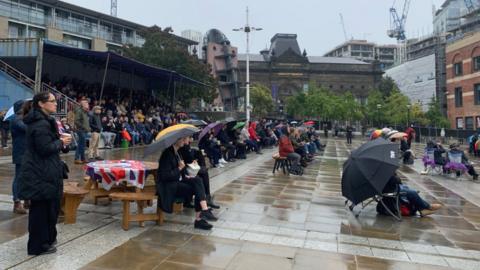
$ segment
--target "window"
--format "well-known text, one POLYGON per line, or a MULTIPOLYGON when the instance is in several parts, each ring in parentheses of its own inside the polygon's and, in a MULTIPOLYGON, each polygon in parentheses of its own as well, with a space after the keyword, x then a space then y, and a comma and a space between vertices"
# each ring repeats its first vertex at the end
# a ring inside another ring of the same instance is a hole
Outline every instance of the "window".
POLYGON ((458 107, 462 107, 463 105, 463 94, 462 89, 461 87, 457 87, 456 89, 455 87, 455 106, 458 107))
POLYGON ((458 117, 456 119, 456 128, 458 129, 462 129, 464 128, 464 124, 463 119, 464 118, 458 117))
POLYGON ((473 130, 474 128, 474 121, 473 117, 465 117, 465 129, 473 130))
POLYGON ((478 57, 474 57, 473 60, 473 71, 475 72, 480 71, 480 56, 476 56, 478 57))
POLYGON ((91 49, 91 40, 86 39, 74 36, 64 34, 63 37, 63 43, 67 44, 71 46, 83 49, 91 49))
POLYGON ((474 104, 476 105, 480 105, 480 84, 475 84, 473 88, 474 90, 474 104))
POLYGON ((458 62, 460 63, 455 63, 454 66, 454 76, 461 76, 463 73, 463 67, 462 62, 458 62))
POLYGON ((26 26, 24 25, 19 24, 11 22, 9 22, 8 25, 8 37, 11 38, 24 38, 26 35, 26 26))

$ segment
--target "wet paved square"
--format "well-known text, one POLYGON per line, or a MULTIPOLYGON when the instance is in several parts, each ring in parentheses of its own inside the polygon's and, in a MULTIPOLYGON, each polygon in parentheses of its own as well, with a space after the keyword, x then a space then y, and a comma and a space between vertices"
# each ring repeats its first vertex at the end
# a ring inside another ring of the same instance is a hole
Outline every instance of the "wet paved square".
MULTIPOLYGON (((180 214, 166 215, 167 222, 160 227, 148 222, 144 228, 133 225, 127 233, 120 228, 121 205, 103 200, 96 206, 87 198, 81 206, 77 224, 71 225, 59 224, 59 251, 55 254, 36 257, 27 256, 25 251, 27 218, 10 213, 12 205, 9 197, 13 165, 4 162, 0 164, 0 269, 11 267, 15 269, 89 269, 314 269, 321 265, 323 269, 444 269, 452 267, 459 269, 480 269, 480 198, 474 193, 479 190, 479 185, 465 179, 461 181, 438 175, 420 175, 421 166, 418 160, 414 166, 401 168, 401 178, 410 186, 420 191, 422 196, 431 202, 440 202, 446 207, 430 217, 409 217, 398 223, 390 217, 376 215, 374 204, 369 206, 356 218, 344 205, 345 201, 341 194, 341 168, 351 149, 343 140, 330 139, 325 150, 306 168, 303 176, 286 176, 281 173, 272 174, 273 161, 270 157, 274 150, 266 150, 264 155, 251 157, 240 164, 230 164, 222 171, 216 169, 211 172, 216 201, 222 205, 221 211, 217 212, 220 219, 212 231, 206 232, 192 229, 193 213, 189 208, 180 214)), ((139 158, 142 149, 108 151, 106 158, 139 158)), ((72 169, 71 179, 82 180, 83 174, 81 166, 73 165, 72 155, 65 157, 72 169)), ((361 141, 354 142, 353 147, 357 147, 361 141)))

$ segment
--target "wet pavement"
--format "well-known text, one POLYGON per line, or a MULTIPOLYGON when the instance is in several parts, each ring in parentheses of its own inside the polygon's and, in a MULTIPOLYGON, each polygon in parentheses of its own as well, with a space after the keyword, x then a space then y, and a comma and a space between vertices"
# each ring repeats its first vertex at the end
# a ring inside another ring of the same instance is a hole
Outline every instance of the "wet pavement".
MULTIPOLYGON (((59 224, 58 250, 56 254, 34 257, 25 255, 27 217, 11 214, 10 189, 13 166, 0 160, 0 268, 29 269, 288 269, 480 269, 480 213, 479 184, 464 177, 460 179, 436 175, 419 175, 423 168, 418 159, 413 166, 403 166, 400 170, 403 181, 417 190, 428 202, 445 204, 444 209, 429 217, 408 217, 399 222, 390 217, 377 215, 373 204, 362 210, 357 218, 344 205, 344 199, 341 195, 341 167, 352 149, 362 143, 356 140, 351 148, 342 140, 329 139, 325 151, 306 168, 303 176, 285 176, 280 173, 272 174, 273 161, 270 156, 275 150, 266 150, 263 155, 250 154, 248 160, 231 164, 224 168, 211 170, 212 186, 217 202, 223 206, 217 213, 220 218, 211 232, 192 229, 193 213, 189 208, 180 214, 167 215, 165 224, 160 227, 148 222, 143 229, 132 223, 128 232, 121 230, 121 203, 101 199, 99 205, 93 205, 89 198, 81 205, 77 223, 72 225, 59 224)), ((106 158, 136 159, 141 157, 142 149, 110 150, 104 153, 106 158)), ((73 155, 64 156, 72 170, 70 177, 81 182, 83 175, 82 166, 73 165, 73 155)), ((421 146, 416 146, 417 153, 421 153, 421 146)))

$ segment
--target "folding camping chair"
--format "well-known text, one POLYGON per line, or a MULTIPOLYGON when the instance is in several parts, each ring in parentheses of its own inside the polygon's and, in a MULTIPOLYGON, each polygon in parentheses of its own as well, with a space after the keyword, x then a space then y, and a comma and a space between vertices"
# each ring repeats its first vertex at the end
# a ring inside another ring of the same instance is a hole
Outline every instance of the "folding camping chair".
MULTIPOLYGON (((400 209, 400 196, 404 194, 400 190, 400 185, 397 184, 394 192, 384 193, 380 195, 376 195, 371 198, 359 203, 361 205, 361 209, 355 214, 354 209, 356 205, 352 203, 348 208, 354 214, 357 219, 358 218, 363 209, 364 209, 373 202, 381 203, 387 213, 398 221, 402 221, 402 217, 400 209), (384 199, 389 199, 387 198, 391 198, 395 200, 394 204, 395 208, 396 214, 390 209, 384 201, 384 199)), ((347 207, 349 200, 345 200, 345 204, 347 207)))

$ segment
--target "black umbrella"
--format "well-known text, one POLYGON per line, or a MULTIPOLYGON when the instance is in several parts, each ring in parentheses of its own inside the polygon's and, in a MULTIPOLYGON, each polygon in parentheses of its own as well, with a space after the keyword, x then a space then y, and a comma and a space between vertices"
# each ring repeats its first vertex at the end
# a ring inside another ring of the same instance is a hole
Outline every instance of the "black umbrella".
POLYGON ((381 195, 386 184, 399 166, 399 161, 397 153, 398 149, 398 145, 392 143, 384 139, 380 138, 375 140, 367 142, 352 152, 350 157, 344 164, 342 178, 342 195, 352 202, 353 204, 357 204, 376 195, 381 195))
POLYGON ((156 137, 154 142, 147 147, 144 151, 144 157, 152 154, 156 152, 161 152, 172 145, 178 140, 185 137, 191 136, 195 133, 201 131, 193 125, 185 124, 176 124, 178 125, 171 126, 161 131, 156 137))

